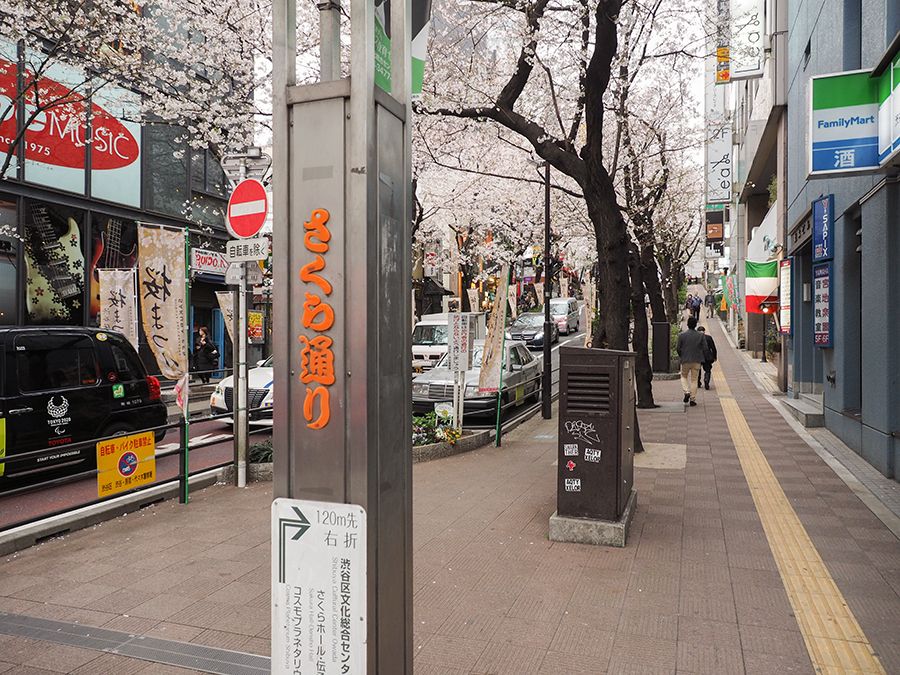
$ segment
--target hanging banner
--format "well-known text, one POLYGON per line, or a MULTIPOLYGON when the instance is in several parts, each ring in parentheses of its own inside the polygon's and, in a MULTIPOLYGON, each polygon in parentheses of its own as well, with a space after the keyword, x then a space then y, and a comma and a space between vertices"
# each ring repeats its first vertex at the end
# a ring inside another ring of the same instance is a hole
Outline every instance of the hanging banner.
POLYGON ((233 324, 234 320, 233 305, 233 296, 231 291, 218 291, 215 293, 229 337, 233 343, 234 338, 233 333, 233 324))
POLYGON ((560 278, 560 298, 569 298, 569 281, 568 277, 562 274, 560 278))
POLYGON ((517 317, 517 288, 514 284, 507 287, 507 293, 509 306, 510 310, 510 316, 514 321, 517 317))
POLYGON ((186 337, 187 315, 185 303, 185 231, 152 226, 138 226, 139 257, 139 278, 142 322, 148 343, 162 374, 169 379, 178 380, 188 369, 188 347, 186 337))
POLYGON ((481 311, 479 296, 479 292, 477 288, 470 288, 466 290, 468 297, 470 307, 470 311, 475 312, 481 311))
POLYGON ((779 290, 779 333, 790 335, 792 331, 791 320, 791 286, 792 276, 791 272, 792 264, 792 259, 788 258, 780 261, 779 266, 780 283, 779 290))
MULTIPOLYGON (((418 97, 422 91, 429 33, 431 9, 431 0, 412 0, 411 33, 411 88, 413 98, 418 97)), ((386 92, 391 93, 391 49, 390 24, 391 0, 376 0, 374 21, 375 31, 375 85, 386 92)))
POLYGON ((813 262, 823 262, 833 258, 832 236, 834 213, 834 195, 830 194, 813 201, 811 210, 812 214, 813 244, 813 262))
POLYGON ((544 291, 544 282, 535 282, 533 284, 537 306, 542 306, 544 301, 543 299, 544 291))
POLYGON ((732 193, 732 130, 730 121, 726 118, 708 119, 706 124, 705 165, 706 187, 706 203, 726 203, 731 201, 732 193))
POLYGON ((488 325, 487 337, 484 344, 482 362, 479 378, 479 393, 495 393, 499 391, 501 379, 502 359, 506 327, 506 307, 508 303, 509 274, 508 266, 504 265, 500 272, 494 301, 488 325))
POLYGON ((137 298, 135 284, 135 269, 99 269, 98 273, 100 294, 100 327, 105 330, 114 331, 124 334, 131 344, 138 350, 139 344, 137 321, 137 298))

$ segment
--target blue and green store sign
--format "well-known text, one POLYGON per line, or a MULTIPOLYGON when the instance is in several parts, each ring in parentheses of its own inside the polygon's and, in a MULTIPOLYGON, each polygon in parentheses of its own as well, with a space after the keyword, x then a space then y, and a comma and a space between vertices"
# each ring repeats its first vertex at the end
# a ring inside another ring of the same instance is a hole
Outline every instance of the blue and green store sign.
POLYGON ((900 52, 885 57, 877 68, 871 71, 858 71, 812 77, 811 83, 810 146, 810 175, 828 174, 877 170, 891 162, 900 149, 900 52))

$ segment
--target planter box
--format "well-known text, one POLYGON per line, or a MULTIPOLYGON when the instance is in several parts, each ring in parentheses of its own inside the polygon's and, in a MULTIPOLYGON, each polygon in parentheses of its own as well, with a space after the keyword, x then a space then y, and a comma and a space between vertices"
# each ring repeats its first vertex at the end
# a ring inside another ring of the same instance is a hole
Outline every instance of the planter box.
MULTIPOLYGON (((250 463, 248 466, 248 473, 247 478, 248 482, 271 482, 273 479, 273 463, 250 463)), ((223 469, 223 482, 233 484, 236 479, 234 464, 223 469)))
POLYGON ((479 448, 488 443, 491 437, 491 430, 484 430, 461 437, 454 445, 445 442, 413 447, 413 463, 423 462, 463 453, 479 448))

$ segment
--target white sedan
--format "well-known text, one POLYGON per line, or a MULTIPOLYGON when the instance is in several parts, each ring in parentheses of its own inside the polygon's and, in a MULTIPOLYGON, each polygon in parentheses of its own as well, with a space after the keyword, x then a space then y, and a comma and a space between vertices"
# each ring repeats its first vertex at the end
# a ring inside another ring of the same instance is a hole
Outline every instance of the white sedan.
MULTIPOLYGON (((272 400, 274 375, 273 368, 273 356, 258 362, 256 367, 248 370, 248 406, 251 424, 263 426, 272 426, 273 404, 272 400)), ((213 392, 210 399, 210 407, 213 414, 221 414, 234 411, 235 399, 233 381, 233 377, 229 376, 220 381, 213 392)), ((222 420, 229 424, 233 423, 233 419, 227 418, 222 420)))

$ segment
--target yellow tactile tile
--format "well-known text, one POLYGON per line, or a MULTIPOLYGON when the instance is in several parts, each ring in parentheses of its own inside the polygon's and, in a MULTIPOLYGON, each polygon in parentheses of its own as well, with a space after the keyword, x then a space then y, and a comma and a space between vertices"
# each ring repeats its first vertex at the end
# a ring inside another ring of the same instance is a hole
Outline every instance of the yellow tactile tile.
POLYGON ((717 369, 714 373, 715 385, 731 436, 771 550, 815 671, 824 675, 885 674, 884 669, 796 513, 762 452, 721 371, 717 369))

